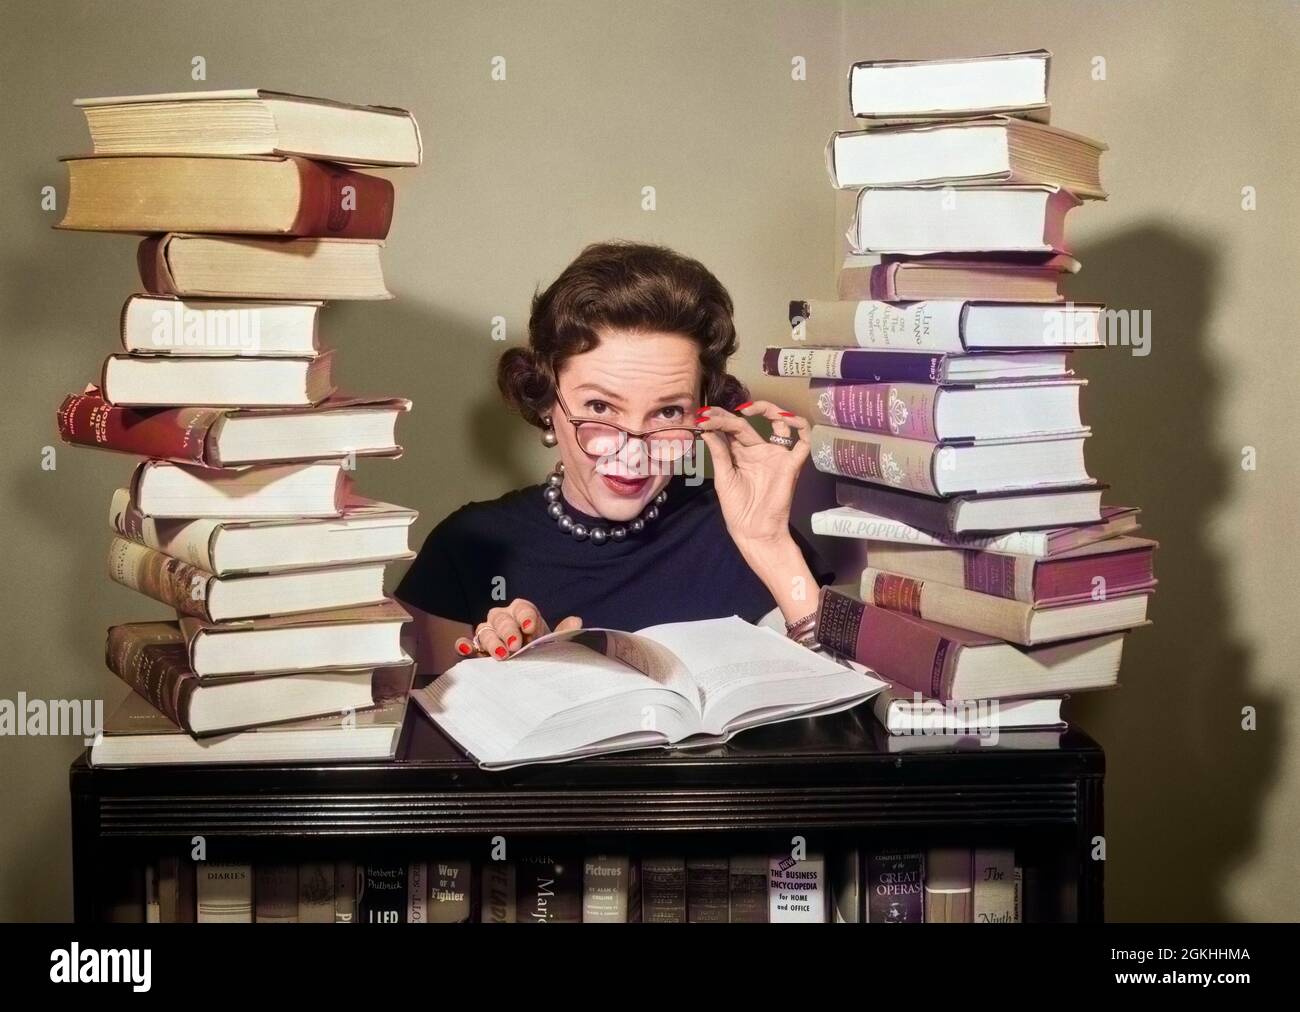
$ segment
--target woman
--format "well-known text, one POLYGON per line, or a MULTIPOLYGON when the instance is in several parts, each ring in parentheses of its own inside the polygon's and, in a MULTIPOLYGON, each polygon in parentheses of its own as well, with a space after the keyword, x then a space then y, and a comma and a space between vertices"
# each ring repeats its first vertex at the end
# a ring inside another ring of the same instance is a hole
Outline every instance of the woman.
POLYGON ((458 509, 433 530, 395 593, 413 614, 414 651, 422 672, 439 672, 476 651, 503 660, 540 634, 583 626, 635 629, 659 623, 736 615, 755 622, 777 608, 794 638, 811 642, 817 596, 810 552, 789 528, 789 513, 798 471, 809 455, 806 421, 765 401, 746 401, 744 387, 726 372, 727 359, 737 348, 732 302, 725 288, 702 264, 665 248, 631 243, 589 245, 533 303, 527 347, 505 351, 498 365, 498 385, 505 399, 558 451, 559 463, 546 482, 458 509), (710 450, 714 482, 699 479, 699 437, 710 450), (772 436, 764 440, 747 419, 761 416, 771 422, 772 436))

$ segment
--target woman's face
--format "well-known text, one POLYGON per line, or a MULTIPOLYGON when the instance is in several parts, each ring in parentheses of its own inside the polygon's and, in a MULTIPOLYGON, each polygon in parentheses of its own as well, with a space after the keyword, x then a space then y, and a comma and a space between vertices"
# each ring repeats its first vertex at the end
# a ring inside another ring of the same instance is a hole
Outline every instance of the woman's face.
MULTIPOLYGON (((636 433, 673 426, 693 427, 703 376, 696 342, 680 334, 601 330, 596 348, 565 360, 557 378, 559 393, 572 418, 606 421, 636 433)), ((671 479, 672 467, 653 464, 643 441, 631 438, 619 452, 592 457, 579 446, 575 430, 557 402, 551 412, 561 458, 565 466, 564 495, 575 509, 613 521, 628 521, 638 516, 671 479)))

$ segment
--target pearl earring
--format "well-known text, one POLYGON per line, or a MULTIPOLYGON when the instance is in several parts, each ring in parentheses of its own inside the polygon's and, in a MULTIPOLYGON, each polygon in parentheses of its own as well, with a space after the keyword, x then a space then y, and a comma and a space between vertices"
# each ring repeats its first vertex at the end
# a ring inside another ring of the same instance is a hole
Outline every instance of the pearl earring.
POLYGON ((557 445, 558 441, 557 435, 554 429, 551 416, 546 416, 543 421, 545 427, 541 435, 541 441, 542 445, 548 448, 552 448, 557 445))

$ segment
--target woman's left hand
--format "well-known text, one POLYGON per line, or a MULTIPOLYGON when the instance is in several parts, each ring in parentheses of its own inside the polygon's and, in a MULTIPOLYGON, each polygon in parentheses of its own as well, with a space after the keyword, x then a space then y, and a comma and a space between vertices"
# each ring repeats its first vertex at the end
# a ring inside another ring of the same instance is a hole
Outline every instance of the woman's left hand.
POLYGON ((734 413, 718 407, 701 407, 696 423, 711 454, 714 470, 714 485, 728 530, 743 554, 790 540, 789 523, 792 500, 798 475, 810 452, 807 420, 766 401, 753 401, 739 406, 734 413), (791 449, 765 440, 747 419, 761 415, 772 423, 773 435, 797 440, 791 449))

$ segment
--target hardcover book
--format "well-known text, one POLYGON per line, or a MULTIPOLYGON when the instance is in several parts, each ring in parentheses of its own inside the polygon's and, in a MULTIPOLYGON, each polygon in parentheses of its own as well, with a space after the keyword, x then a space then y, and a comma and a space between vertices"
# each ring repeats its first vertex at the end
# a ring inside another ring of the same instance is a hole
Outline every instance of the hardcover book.
POLYGON ((925 923, 968 923, 972 921, 973 855, 967 848, 930 848, 926 855, 924 892, 925 898, 925 923))
POLYGON ((985 849, 975 848, 973 855, 973 910, 972 919, 974 923, 1019 923, 1021 919, 1019 896, 1020 874, 1016 865, 1014 851, 1007 849, 985 849))
POLYGON ((949 353, 902 352, 860 348, 810 347, 770 347, 765 350, 762 365, 764 373, 771 376, 845 380, 865 383, 902 382, 937 384, 1036 378, 1063 378, 1071 374, 1067 366, 1069 351, 949 353))
POLYGON ((1072 487, 1091 482, 1084 459, 1084 444, 1089 432, 1043 434, 1009 438, 952 441, 936 443, 886 434, 859 432, 834 426, 814 425, 810 437, 813 464, 820 472, 940 498, 963 493, 1018 491, 1072 487))
POLYGON ((136 293, 128 297, 123 306, 120 321, 120 340, 123 351, 131 355, 186 356, 316 357, 321 351, 318 336, 318 318, 322 302, 189 299, 136 293))
POLYGON ((291 156, 210 157, 129 155, 65 159, 69 177, 67 207, 58 229, 147 233, 179 232, 382 239, 387 235, 392 220, 394 193, 391 181, 332 164, 291 156))
MULTIPOLYGON (((810 520, 813 534, 850 538, 883 544, 998 553, 1035 559, 1048 559, 1099 542, 1131 534, 1139 529, 1138 510, 1132 507, 1102 507, 1099 522, 1035 530, 1011 530, 997 534, 938 534, 913 526, 901 519, 892 519, 845 505, 815 512, 810 520)), ((895 514, 908 515, 912 500, 922 498, 899 493, 895 514)), ((969 498, 938 503, 945 508, 952 502, 970 503, 969 498)), ((1101 493, 1091 490, 1087 494, 1095 499, 1101 493)), ((848 487, 848 494, 851 498, 857 487, 848 487)), ((1043 495, 1043 499, 1058 497, 1043 495)))
POLYGON ((125 538, 115 537, 110 544, 108 566, 110 579, 174 608, 177 612, 214 622, 278 615, 286 615, 375 604, 384 601, 384 563, 373 563, 270 574, 217 577, 201 569, 125 538))
POLYGON ((407 889, 409 868, 405 862, 385 861, 368 862, 360 869, 358 905, 359 923, 394 925, 405 923, 407 911, 407 889))
POLYGON ((594 629, 551 634, 534 640, 508 659, 477 658, 461 661, 413 696, 427 715, 485 769, 504 769, 529 763, 558 761, 652 746, 665 747, 682 742, 723 742, 745 728, 847 709, 878 691, 884 684, 805 649, 769 628, 758 627, 736 617, 656 626, 634 633, 594 629))
POLYGON ((1104 306, 1092 303, 1067 303, 1059 305, 976 300, 934 299, 902 304, 876 300, 795 300, 789 306, 793 341, 806 341, 810 346, 857 347, 880 351, 961 353, 979 351, 1044 350, 1100 347, 1104 339, 1100 325, 1104 306))
POLYGON ((369 165, 416 166, 421 162, 421 140, 417 122, 408 111, 391 107, 354 104, 254 88, 76 99, 75 105, 84 113, 95 154, 173 154, 215 156, 292 154, 325 161, 369 165))
MULTIPOLYGON (((1104 519, 1100 499, 1106 486, 1099 484, 991 493, 966 493, 942 499, 885 486, 854 482, 836 482, 836 499, 839 505, 905 524, 943 539, 954 539, 966 536, 1044 529, 1041 542, 1036 539, 1030 542, 1046 551, 1047 546, 1069 541, 1071 536, 1059 532, 1063 525, 1097 525, 1104 519)), ((1108 523, 1117 515, 1108 512, 1105 516, 1108 523)))
POLYGON ((919 852, 890 852, 870 855, 867 860, 866 920, 871 923, 921 923, 924 919, 923 884, 924 876, 924 858, 919 852))
POLYGON ((772 857, 769 864, 769 920, 773 923, 825 923, 827 918, 826 866, 824 856, 811 854, 805 858, 797 859, 788 855, 772 857))
POLYGON ((1069 274, 1078 271, 1080 265, 1074 258, 1029 254, 1018 258, 1014 255, 912 256, 901 254, 850 254, 846 257, 837 276, 837 298, 844 300, 878 300, 890 302, 905 302, 932 299, 978 299, 988 301, 1056 303, 1064 300, 1063 280, 1069 274))
POLYGON ((502 861, 488 861, 482 866, 481 881, 481 921, 485 923, 516 923, 516 903, 517 891, 515 866, 512 862, 502 861))
POLYGON ((440 860, 428 862, 429 886, 428 913, 429 923, 464 923, 472 920, 472 884, 473 870, 470 860, 440 860))
POLYGON ((252 923, 254 910, 253 869, 249 864, 201 862, 196 867, 196 885, 197 919, 198 923, 252 923))
POLYGON ((928 621, 903 612, 864 604, 852 589, 825 587, 821 593, 817 636, 822 647, 856 661, 899 688, 941 701, 1019 698, 1035 698, 1116 685, 1124 634, 1116 632, 1029 649, 1007 643, 1005 639, 928 621))
POLYGON ((686 859, 687 897, 687 920, 691 923, 727 923, 729 918, 729 862, 725 856, 693 856, 686 859))
POLYGON ((582 862, 543 856, 530 856, 516 862, 516 880, 517 886, 516 923, 580 923, 582 911, 582 862))
POLYGON ((857 62, 851 68, 849 78, 850 110, 855 117, 878 120, 947 118, 1006 113, 1046 122, 1049 116, 1048 88, 1051 54, 1046 49, 1022 52, 936 60, 882 60, 857 62))
POLYGON ((270 238, 169 233, 144 239, 137 250, 137 265, 145 291, 154 295, 271 300, 367 300, 392 298, 385 285, 379 254, 383 240, 328 238, 270 238))
MULTIPOLYGON (((687 919, 687 896, 686 863, 684 857, 644 856, 640 862, 642 887, 642 920, 648 923, 685 923, 687 919)), ((764 901, 766 904, 766 871, 765 867, 764 886, 764 901)))
POLYGON ((1044 124, 1006 116, 875 127, 865 130, 834 132, 826 148, 826 163, 832 186, 840 189, 885 185, 963 184, 993 182, 1057 186, 1083 198, 1104 199, 1106 194, 1100 183, 1100 160, 1106 144, 1044 124))
POLYGON ((732 923, 766 923, 768 919, 768 876, 769 858, 764 854, 742 854, 731 856, 729 863, 729 913, 728 920, 732 923))
POLYGON ((255 902, 255 922, 260 923, 298 923, 299 889, 297 864, 277 864, 260 864, 256 866, 254 890, 255 902))
POLYGON ((396 420, 411 408, 407 399, 373 399, 332 396, 311 407, 289 408, 205 407, 138 408, 109 403, 93 384, 80 394, 68 394, 57 412, 58 433, 65 442, 213 469, 255 464, 298 462, 349 456, 400 456, 401 448, 395 441, 396 420))
POLYGON ((336 915, 336 898, 335 863, 331 861, 321 862, 303 862, 298 865, 298 921, 304 923, 334 923, 336 915))
POLYGON ((258 520, 158 518, 145 515, 133 501, 129 488, 115 491, 110 509, 109 526, 113 533, 216 576, 280 572, 413 558, 408 541, 410 528, 417 515, 415 511, 349 493, 345 498, 340 516, 324 518, 296 517, 258 520))
POLYGON ((631 885, 631 859, 626 855, 596 855, 585 858, 583 864, 583 887, 582 922, 623 923, 629 922, 629 896, 631 885))

